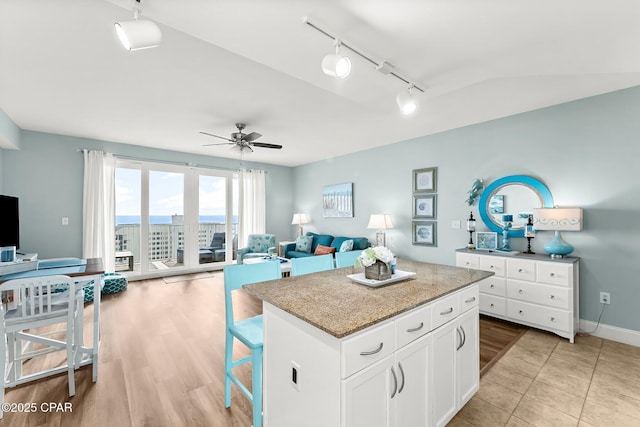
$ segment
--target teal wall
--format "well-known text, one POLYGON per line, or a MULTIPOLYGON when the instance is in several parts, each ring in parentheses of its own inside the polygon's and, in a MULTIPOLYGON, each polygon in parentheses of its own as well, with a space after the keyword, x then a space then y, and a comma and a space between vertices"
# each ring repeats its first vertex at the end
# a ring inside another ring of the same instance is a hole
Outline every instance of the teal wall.
MULTIPOLYGON (((142 158, 154 161, 186 162, 228 169, 236 169, 239 165, 237 160, 211 157, 73 137, 26 131, 21 131, 21 150, 2 150, 1 166, 4 179, 3 193, 20 196, 21 234, 21 251, 37 252, 40 258, 72 256, 81 256, 82 232, 83 156, 79 149, 99 149, 118 155, 142 158), (62 216, 70 218, 68 227, 61 225, 62 216)), ((287 236, 291 231, 292 193, 292 168, 256 163, 245 162, 245 167, 267 170, 267 230, 279 236, 287 236), (283 218, 281 212, 287 213, 283 218)))
MULTIPOLYGON (((596 322, 600 313, 599 291, 611 292, 611 305, 606 307, 602 321, 609 325, 640 331, 640 318, 637 314, 640 295, 640 180, 637 173, 640 156, 640 87, 629 89, 419 138, 295 168, 295 210, 309 213, 312 221, 305 229, 340 235, 363 235, 375 240, 375 231, 366 228, 370 213, 391 213, 395 228, 387 232, 387 245, 404 258, 455 265, 454 249, 466 246, 468 234, 463 227, 471 209, 477 219, 477 206, 469 208, 464 200, 474 178, 483 178, 486 184, 502 176, 518 174, 537 177, 548 186, 558 206, 583 207, 585 228, 582 232, 565 232, 563 237, 576 247, 574 255, 582 258, 580 269, 580 318, 596 322), (438 248, 413 246, 411 242, 412 190, 412 169, 438 167, 437 217, 438 225, 438 248), (323 218, 320 202, 323 185, 354 182, 354 218, 323 218), (461 220, 463 229, 452 229, 451 220, 461 220)), ((551 232, 540 232, 533 242, 534 251, 543 253, 544 243, 552 238, 551 232)), ((526 250, 526 239, 512 239, 513 249, 526 250)))

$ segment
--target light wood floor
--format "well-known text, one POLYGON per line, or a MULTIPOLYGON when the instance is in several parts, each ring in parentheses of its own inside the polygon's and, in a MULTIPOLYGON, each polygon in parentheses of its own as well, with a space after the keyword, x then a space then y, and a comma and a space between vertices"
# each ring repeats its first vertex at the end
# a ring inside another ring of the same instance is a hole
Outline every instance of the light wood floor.
MULTIPOLYGON (((76 372, 76 396, 68 399, 66 375, 7 390, 5 402, 42 404, 72 402, 73 412, 6 413, 0 425, 15 426, 184 426, 247 427, 251 425, 251 405, 234 386, 231 408, 225 410, 223 400, 224 305, 222 271, 144 281, 131 282, 127 291, 103 298, 101 327, 102 335, 98 382, 92 383, 90 366, 76 372)), ((519 341, 518 326, 483 318, 480 323, 481 345, 481 362, 485 368, 508 349, 506 356, 484 377, 478 394, 453 421, 451 425, 478 426, 506 425, 511 412, 523 417, 524 409, 510 408, 500 418, 480 419, 478 414, 493 414, 505 403, 505 396, 521 396, 509 390, 494 394, 495 383, 523 384, 521 374, 516 382, 503 374, 504 369, 521 370, 526 376, 532 364, 528 361, 516 365, 517 359, 524 358, 522 349, 532 347, 536 352, 541 348, 540 339, 548 347, 564 351, 586 352, 585 347, 571 345, 557 337, 531 330, 519 341), (511 347, 515 339, 519 344, 511 347)), ((238 300, 235 309, 240 318, 261 313, 261 302, 244 293, 238 300)), ((623 351, 632 353, 626 368, 640 372, 640 366, 636 360, 640 354, 627 346, 623 351)), ((238 374, 245 384, 250 384, 250 365, 238 368, 238 374)), ((91 303, 85 307, 85 326, 90 325, 93 314, 91 303)), ((49 355, 46 364, 60 363, 64 355, 49 355)), ((32 370, 41 367, 44 357, 26 363, 32 370)), ((238 357, 249 352, 239 344, 234 350, 238 357)), ((517 401, 524 405, 531 401, 526 396, 517 401)), ((525 425, 538 425, 533 418, 525 425)), ((632 386, 631 392, 622 390, 623 397, 634 391, 632 386)), ((533 386, 529 393, 538 390, 533 386)), ((558 406, 565 403, 557 400, 558 406)))

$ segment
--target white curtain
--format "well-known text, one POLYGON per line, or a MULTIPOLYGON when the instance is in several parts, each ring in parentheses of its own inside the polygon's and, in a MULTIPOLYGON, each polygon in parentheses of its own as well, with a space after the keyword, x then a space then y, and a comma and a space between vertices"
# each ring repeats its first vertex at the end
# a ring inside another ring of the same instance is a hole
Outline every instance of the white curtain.
POLYGON ((249 234, 262 234, 266 232, 266 181, 265 176, 266 172, 262 170, 252 170, 240 169, 238 173, 239 179, 239 202, 238 247, 245 247, 249 234))
POLYGON ((106 272, 113 272, 115 268, 115 159, 112 154, 99 151, 92 151, 84 150, 83 215, 83 244, 82 257, 87 258, 102 258, 104 268, 106 272))

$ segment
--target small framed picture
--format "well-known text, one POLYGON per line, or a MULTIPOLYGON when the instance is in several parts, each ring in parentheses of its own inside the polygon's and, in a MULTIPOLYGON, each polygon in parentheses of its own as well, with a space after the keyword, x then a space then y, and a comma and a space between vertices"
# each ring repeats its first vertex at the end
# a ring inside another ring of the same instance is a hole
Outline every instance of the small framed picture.
POLYGON ((413 245, 437 246, 437 237, 436 235, 437 231, 436 222, 434 221, 413 221, 413 245))
POLYGON ((436 195, 423 195, 419 196, 414 196, 413 205, 413 216, 415 219, 422 218, 436 218, 436 195))
POLYGON ((413 171, 413 193, 435 193, 437 188, 436 186, 437 180, 437 169, 438 168, 434 167, 429 168, 417 169, 413 171))
POLYGON ((498 237, 496 232, 476 232, 476 249, 481 250, 496 250, 497 248, 498 237))

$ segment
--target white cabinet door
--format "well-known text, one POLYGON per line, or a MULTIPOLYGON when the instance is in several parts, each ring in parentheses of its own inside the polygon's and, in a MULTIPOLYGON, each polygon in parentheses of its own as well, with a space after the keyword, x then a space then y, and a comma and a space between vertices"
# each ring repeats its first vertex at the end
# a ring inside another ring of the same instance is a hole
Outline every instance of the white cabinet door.
POLYGON ((436 427, 444 426, 454 416, 457 411, 456 386, 456 377, 455 373, 456 367, 456 349, 461 341, 457 321, 451 321, 433 332, 432 379, 432 391, 431 395, 433 420, 436 427))
POLYGON ((342 408, 342 427, 389 427, 391 419, 391 396, 396 390, 398 379, 396 368, 394 368, 395 378, 393 378, 391 369, 394 365, 394 356, 391 355, 366 368, 361 371, 342 381, 342 394, 344 404, 342 408))
POLYGON ((394 366, 398 375, 398 384, 397 393, 392 400, 394 406, 393 410, 395 422, 394 427, 423 427, 428 426, 429 414, 428 376, 431 336, 424 336, 403 348, 396 353, 396 362, 394 366))
POLYGON ((474 308, 461 316, 457 321, 459 330, 462 337, 462 343, 458 343, 456 353, 456 367, 458 408, 461 408, 475 393, 479 387, 479 319, 478 308, 474 308))

